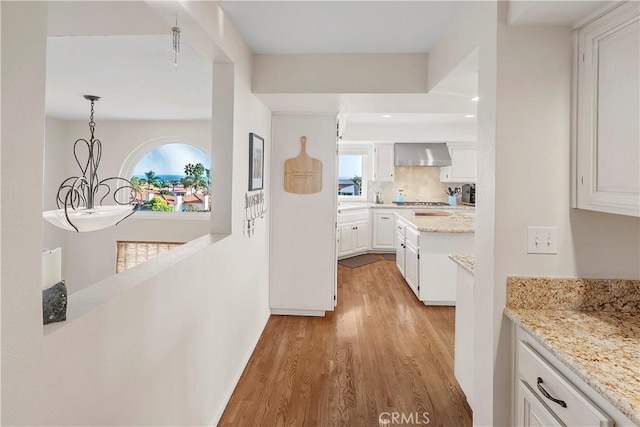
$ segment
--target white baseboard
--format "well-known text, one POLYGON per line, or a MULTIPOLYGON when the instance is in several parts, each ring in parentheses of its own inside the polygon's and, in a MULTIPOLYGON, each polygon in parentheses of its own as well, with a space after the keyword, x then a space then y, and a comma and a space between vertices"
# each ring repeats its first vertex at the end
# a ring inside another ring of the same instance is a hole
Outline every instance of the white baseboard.
POLYGON ((453 301, 422 301, 425 305, 430 306, 455 306, 457 302, 453 301))
POLYGON ((243 362, 237 372, 231 385, 225 394, 224 404, 218 412, 214 416, 209 424, 212 427, 217 426, 240 379, 248 363, 267 324, 270 314, 268 312, 258 332, 254 338, 251 346, 243 359, 243 362))
POLYGON ((300 316, 304 316, 325 317, 325 310, 307 310, 285 309, 271 309, 271 315, 283 315, 300 316))

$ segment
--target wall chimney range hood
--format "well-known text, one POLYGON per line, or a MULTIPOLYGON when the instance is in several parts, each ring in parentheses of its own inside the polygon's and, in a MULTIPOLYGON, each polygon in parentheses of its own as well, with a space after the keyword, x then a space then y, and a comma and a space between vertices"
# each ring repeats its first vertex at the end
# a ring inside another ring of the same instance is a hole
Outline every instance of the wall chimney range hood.
POLYGON ((395 166, 419 166, 428 167, 432 166, 436 167, 449 166, 453 163, 446 143, 396 143, 394 147, 395 155, 395 166))

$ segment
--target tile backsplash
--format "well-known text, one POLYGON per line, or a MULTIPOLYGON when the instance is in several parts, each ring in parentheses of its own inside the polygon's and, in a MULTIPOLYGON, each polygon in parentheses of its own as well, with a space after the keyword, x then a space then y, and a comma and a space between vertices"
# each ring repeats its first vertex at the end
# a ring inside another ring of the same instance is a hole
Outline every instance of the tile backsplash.
POLYGON ((372 202, 376 191, 380 191, 384 202, 389 203, 395 200, 397 194, 399 189, 403 189, 406 196, 406 201, 436 201, 447 202, 446 190, 448 186, 459 185, 461 184, 448 184, 440 182, 440 167, 395 167, 395 182, 377 182, 369 181, 367 187, 367 200, 372 202))

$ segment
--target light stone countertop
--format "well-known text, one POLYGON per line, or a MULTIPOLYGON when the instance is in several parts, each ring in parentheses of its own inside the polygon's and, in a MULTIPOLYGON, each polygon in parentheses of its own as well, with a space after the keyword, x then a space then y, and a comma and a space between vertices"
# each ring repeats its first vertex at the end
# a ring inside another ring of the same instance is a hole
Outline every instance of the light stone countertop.
POLYGON ((640 313, 608 311, 549 310, 506 307, 505 315, 527 332, 571 370, 599 393, 633 422, 640 425, 640 313))
POLYGON ((474 256, 470 255, 452 254, 448 257, 461 267, 468 272, 473 276, 474 274, 474 256))
POLYGON ((473 217, 456 214, 453 214, 449 216, 416 216, 409 212, 396 213, 397 216, 405 220, 415 227, 420 232, 458 233, 475 233, 475 218, 473 217))
POLYGON ((376 209, 420 209, 453 210, 458 210, 475 211, 475 206, 463 205, 459 204, 455 206, 446 205, 440 206, 424 206, 398 205, 390 203, 378 204, 372 203, 369 208, 376 209))
POLYGON ((362 209, 405 209, 409 210, 416 209, 451 210, 460 210, 462 211, 475 212, 475 206, 461 205, 451 206, 447 205, 443 206, 422 206, 396 205, 390 203, 378 204, 367 202, 343 202, 338 204, 337 211, 346 211, 362 209))

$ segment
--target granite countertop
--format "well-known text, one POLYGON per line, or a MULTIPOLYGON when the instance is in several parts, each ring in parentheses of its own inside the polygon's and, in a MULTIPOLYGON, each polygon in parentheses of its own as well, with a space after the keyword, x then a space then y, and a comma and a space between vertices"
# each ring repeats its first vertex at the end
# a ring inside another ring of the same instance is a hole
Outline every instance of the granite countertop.
POLYGON ((640 426, 640 280, 509 277, 507 285, 508 293, 505 315, 527 332, 566 366, 595 390, 632 421, 640 426))
POLYGON ((472 275, 474 275, 474 256, 470 255, 452 254, 448 257, 461 267, 472 275))
POLYGON ((474 233, 475 218, 473 217, 454 214, 447 216, 416 216, 409 212, 396 213, 397 216, 407 221, 412 225, 417 228, 418 231, 425 232, 456 233, 474 233))
POLYGON ((422 206, 398 205, 390 203, 378 204, 367 202, 342 202, 338 204, 338 211, 346 211, 362 209, 396 209, 411 210, 415 209, 452 210, 459 210, 472 212, 476 211, 474 206, 462 205, 451 206, 447 205, 443 206, 422 206))
POLYGON ((513 322, 531 335, 564 364, 636 424, 640 424, 640 313, 619 312, 506 308, 505 313, 513 322))
POLYGON ((430 209, 443 210, 441 209, 450 210, 460 210, 475 211, 475 206, 463 205, 459 204, 454 206, 447 205, 439 206, 429 206, 401 205, 397 205, 392 203, 388 203, 378 204, 373 203, 368 206, 373 209, 430 209))

